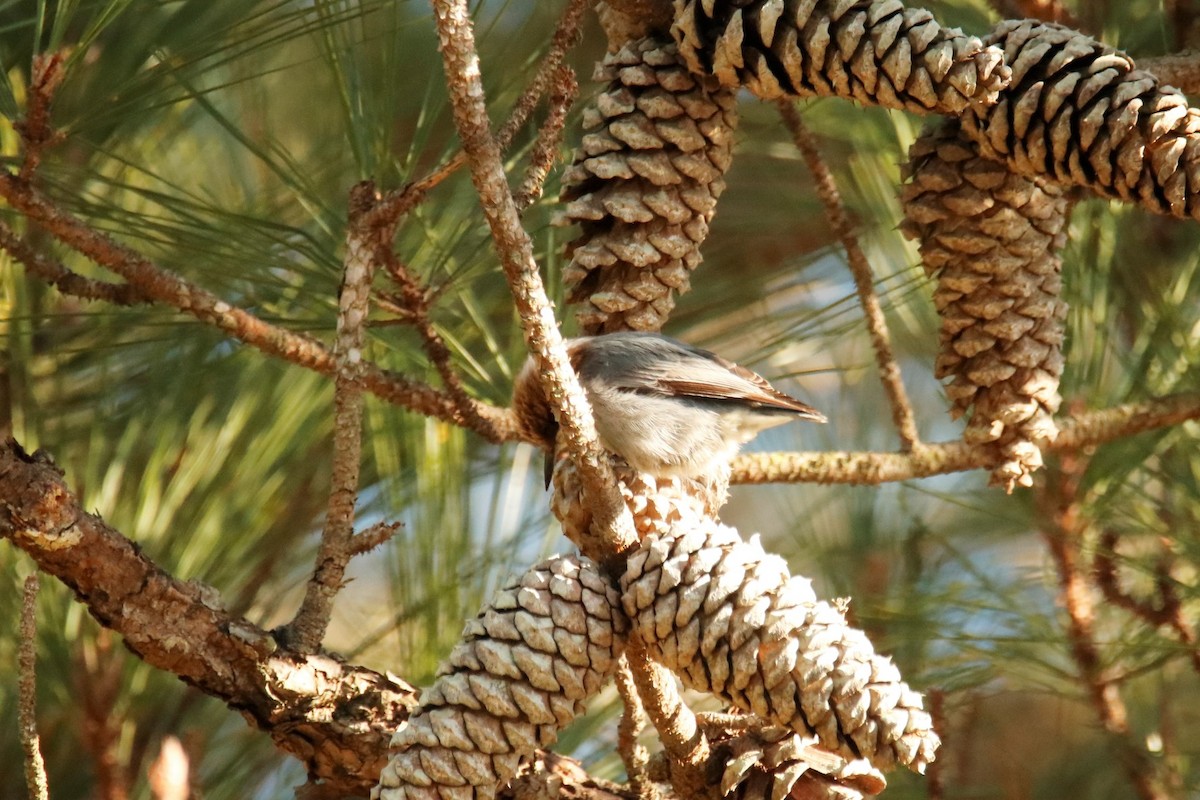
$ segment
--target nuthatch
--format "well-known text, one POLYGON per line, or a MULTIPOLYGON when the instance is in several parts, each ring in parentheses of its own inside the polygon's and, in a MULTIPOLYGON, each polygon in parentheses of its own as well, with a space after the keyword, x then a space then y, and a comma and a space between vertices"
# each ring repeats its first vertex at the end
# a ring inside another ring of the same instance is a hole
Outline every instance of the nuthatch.
MULTIPOLYGON (((760 375, 709 352, 658 334, 625 332, 567 340, 567 351, 591 406, 602 447, 624 458, 634 469, 659 477, 698 477, 707 474, 712 464, 732 459, 739 447, 765 429, 799 419, 825 423, 825 416, 810 406, 775 389, 760 375)), ((553 453, 558 427, 531 358, 517 377, 512 404, 525 434, 553 453)))

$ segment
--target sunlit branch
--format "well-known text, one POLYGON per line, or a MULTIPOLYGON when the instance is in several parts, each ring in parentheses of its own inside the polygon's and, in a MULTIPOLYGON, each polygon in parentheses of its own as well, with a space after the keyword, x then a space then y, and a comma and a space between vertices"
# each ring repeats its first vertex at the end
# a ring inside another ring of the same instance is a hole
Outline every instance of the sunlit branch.
POLYGON ((469 8, 466 0, 435 0, 434 7, 450 99, 457 127, 495 247, 511 289, 531 352, 540 369, 545 396, 554 399, 562 439, 576 466, 594 514, 596 542, 584 543, 585 554, 607 564, 616 554, 638 542, 629 511, 616 488, 614 475, 598 442, 592 415, 578 380, 568 362, 562 337, 533 255, 532 243, 524 229, 504 172, 499 146, 491 133, 469 8))
POLYGON ((920 444, 914 416, 893 351, 885 317, 875 289, 870 264, 860 244, 848 217, 835 181, 820 152, 815 138, 805 125, 792 102, 784 100, 776 104, 782 118, 813 177, 815 190, 823 206, 828 225, 843 244, 875 353, 880 377, 891 407, 893 420, 901 440, 902 451, 911 451, 920 444))
MULTIPOLYGON (((265 353, 331 377, 337 373, 337 362, 329 348, 312 338, 271 324, 156 264, 134 250, 101 233, 59 207, 35 187, 12 174, 0 173, 0 195, 15 209, 39 224, 58 240, 122 277, 146 298, 167 305, 219 329, 265 353)), ((453 400, 444 393, 368 362, 362 364, 362 378, 364 389, 382 399, 417 412, 461 425, 467 425, 453 400)), ((472 400, 484 427, 474 430, 490 442, 517 439, 515 421, 509 411, 472 400)))
MULTIPOLYGON (((744 454, 735 459, 731 482, 743 484, 781 483, 808 483, 870 485, 909 480, 962 471, 990 468, 990 456, 984 448, 956 441, 924 445, 914 452, 785 452, 744 454)), ((1047 452, 1062 452, 1101 444, 1147 431, 1168 427, 1200 418, 1200 394, 1184 393, 1153 400, 1082 413, 1059 420, 1060 432, 1055 442, 1046 447, 1047 452)))

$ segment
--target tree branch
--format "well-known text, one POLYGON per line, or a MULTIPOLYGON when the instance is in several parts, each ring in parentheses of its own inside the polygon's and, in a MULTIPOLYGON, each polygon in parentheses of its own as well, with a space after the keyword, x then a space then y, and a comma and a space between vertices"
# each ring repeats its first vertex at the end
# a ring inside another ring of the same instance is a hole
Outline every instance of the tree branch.
POLYGON ((302 761, 311 776, 347 793, 364 795, 385 761, 388 738, 415 704, 415 690, 401 681, 318 654, 306 654, 280 647, 267 632, 245 619, 227 614, 212 587, 177 580, 160 569, 132 542, 83 509, 68 490, 58 469, 43 455, 29 456, 11 439, 0 448, 0 534, 32 557, 40 569, 65 583, 103 626, 123 635, 126 646, 149 665, 168 671, 241 712, 252 724, 268 732, 279 747, 302 761))
POLYGON ((498 256, 506 274, 533 358, 539 368, 545 394, 554 404, 562 439, 576 466, 594 516, 595 542, 583 542, 583 552, 601 563, 611 564, 614 556, 638 542, 630 514, 622 499, 604 451, 600 448, 590 410, 577 377, 568 362, 563 340, 536 263, 528 234, 522 228, 518 211, 503 168, 499 146, 491 132, 470 15, 466 0, 433 0, 448 90, 457 128, 471 168, 472 177, 498 256))
POLYGON ((338 295, 339 307, 334 353, 338 366, 335 378, 333 459, 328 507, 313 575, 307 584, 305 595, 296 616, 281 633, 284 640, 302 652, 312 652, 320 646, 331 619, 334 599, 342 587, 345 570, 354 553, 352 544, 355 507, 359 488, 363 407, 361 378, 364 340, 377 252, 390 249, 390 242, 380 238, 378 230, 362 226, 362 219, 377 201, 374 184, 368 181, 354 187, 350 199, 350 216, 342 281, 338 295))
MULTIPOLYGON (((732 484, 757 484, 777 482, 872 485, 991 467, 986 449, 959 441, 923 445, 918 451, 889 453, 836 451, 824 452, 782 452, 739 455, 733 462, 732 484)), ((1097 445, 1145 432, 1200 418, 1200 393, 1183 393, 1158 399, 1087 412, 1059 420, 1060 432, 1054 443, 1045 448, 1047 452, 1064 452, 1097 445)))
MULTIPOLYGON (((210 292, 172 273, 63 210, 33 186, 8 173, 0 173, 0 195, 17 210, 42 226, 56 238, 97 263, 122 277, 148 299, 174 308, 268 354, 328 376, 336 375, 337 362, 332 352, 313 338, 272 325, 244 310, 233 306, 210 292)), ((450 397, 426 385, 364 361, 362 365, 363 388, 384 400, 423 414, 464 426, 468 424, 450 397)), ((508 410, 473 401, 485 426, 475 431, 489 441, 498 442, 517 438, 515 420, 508 410)))
POLYGON ((802 157, 813 176, 816 193, 824 208, 826 220, 844 248, 875 353, 880 378, 891 406, 893 420, 901 440, 901 449, 906 452, 919 447, 920 441, 913 413, 893 351, 886 321, 874 284, 870 265, 850 222, 832 173, 822 157, 815 138, 804 124, 792 101, 780 100, 775 104, 802 157))
POLYGON ((36 699, 36 607, 39 584, 37 573, 26 578, 23 590, 20 625, 20 643, 18 663, 18 721, 19 737, 23 748, 26 785, 31 800, 48 800, 48 783, 37 730, 36 699))

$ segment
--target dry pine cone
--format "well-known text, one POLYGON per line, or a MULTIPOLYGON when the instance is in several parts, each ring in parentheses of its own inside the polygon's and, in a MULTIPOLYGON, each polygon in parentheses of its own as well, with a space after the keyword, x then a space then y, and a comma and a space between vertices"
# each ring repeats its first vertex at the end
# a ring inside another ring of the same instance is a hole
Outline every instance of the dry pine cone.
POLYGON ((939 25, 928 11, 906 8, 896 0, 873 2, 859 0, 676 0, 676 19, 671 31, 680 45, 680 53, 695 74, 715 76, 725 87, 745 87, 765 100, 787 97, 832 96, 921 113, 957 114, 974 105, 994 103, 997 91, 1008 83, 1008 69, 997 49, 984 46, 979 39, 939 25))
POLYGON ((1052 417, 1058 408, 1066 305, 1061 299, 1061 260, 1069 203, 1060 187, 1046 181, 1013 174, 1002 163, 980 157, 973 144, 962 136, 957 122, 946 122, 925 133, 912 147, 903 196, 906 234, 918 240, 925 270, 938 278, 934 298, 941 321, 941 351, 936 364, 936 376, 953 380, 946 388, 958 415, 973 409, 964 439, 994 449, 993 483, 1012 489, 1015 484, 1030 485, 1032 472, 1042 465, 1041 447, 1053 441, 1058 432, 1052 417))
POLYGON ((584 701, 596 693, 617 667, 625 624, 617 594, 592 562, 578 557, 557 557, 534 567, 504 589, 464 630, 463 640, 456 646, 434 685, 422 695, 420 708, 392 738, 392 754, 371 797, 386 800, 425 798, 490 798, 515 775, 521 758, 554 742, 558 732, 583 710, 584 701))
POLYGON ((764 553, 756 539, 745 543, 733 529, 709 521, 675 535, 647 537, 631 555, 621 582, 623 603, 633 629, 652 656, 677 674, 689 688, 714 693, 741 709, 802 734, 815 734, 823 747, 850 760, 862 757, 883 770, 900 763, 920 772, 933 758, 939 741, 919 694, 909 689, 890 660, 876 655, 865 634, 848 626, 842 612, 816 599, 807 580, 791 577, 782 558, 764 553))
POLYGON ((674 305, 674 293, 688 291, 690 273, 701 262, 700 245, 705 240, 732 156, 733 132, 737 123, 734 91, 709 86, 681 65, 672 41, 649 36, 632 42, 606 57, 595 77, 609 83, 584 112, 584 136, 572 166, 564 176, 565 220, 580 224, 581 234, 566 249, 571 261, 563 273, 569 302, 580 304, 577 317, 584 332, 591 334, 624 330, 659 331, 674 305))

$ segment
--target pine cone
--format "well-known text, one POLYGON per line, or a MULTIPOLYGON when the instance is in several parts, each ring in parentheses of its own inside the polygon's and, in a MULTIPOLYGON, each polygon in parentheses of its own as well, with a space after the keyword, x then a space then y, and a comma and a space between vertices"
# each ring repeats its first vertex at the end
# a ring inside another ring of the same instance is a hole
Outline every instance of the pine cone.
POLYGON ((557 732, 583 710, 585 700, 594 695, 614 671, 623 648, 621 635, 627 627, 617 595, 592 561, 577 557, 557 557, 534 567, 500 591, 496 599, 465 627, 462 641, 453 650, 433 687, 423 694, 419 711, 392 737, 391 756, 371 797, 392 800, 408 798, 489 798, 516 773, 520 759, 556 740, 557 732))
POLYGON ((1157 213, 1200 219, 1200 111, 1190 108, 1186 98, 1174 88, 1162 86, 1154 75, 1137 69, 1130 57, 1071 29, 1030 20, 1002 22, 987 40, 1001 48, 1013 72, 1011 85, 994 106, 973 108, 963 119, 963 132, 977 144, 982 155, 1005 162, 1014 171, 1024 175, 1050 177, 1063 183, 1086 187, 1102 196, 1133 201, 1157 213))
MULTIPOLYGON (((719 472, 702 480, 661 477, 635 472, 620 456, 610 455, 610 463, 618 481, 618 487, 633 517, 636 531, 640 539, 654 533, 665 534, 677 526, 691 526, 706 518, 715 518, 727 499, 730 469, 726 464, 719 472)), ((585 551, 592 524, 592 513, 582 494, 577 471, 565 452, 559 451, 555 461, 551 510, 559 520, 568 539, 585 551)))
POLYGON ((918 239, 925 270, 939 280, 933 297, 941 319, 941 351, 936 364, 937 378, 954 378, 947 388, 957 416, 974 407, 964 437, 969 442, 989 445, 996 453, 991 482, 1012 489, 1014 484, 1030 485, 1032 472, 1042 465, 1041 449, 1058 435, 1053 416, 1060 404, 1058 388, 1063 362, 1061 351, 1067 307, 1061 299, 1061 260, 1069 203, 1060 187, 1043 179, 1020 177, 999 162, 979 157, 971 141, 964 138, 957 122, 947 122, 925 133, 912 147, 903 196, 906 235, 918 239))
POLYGON ((907 9, 896 0, 810 0, 786 3, 781 0, 676 0, 676 18, 672 30, 686 64, 697 75, 714 75, 725 88, 745 87, 765 100, 787 97, 832 96, 921 113, 958 114, 970 107, 995 102, 996 93, 1008 83, 1008 70, 997 48, 985 47, 979 39, 939 25, 927 10, 907 9))
POLYGON ((820 748, 815 736, 802 736, 780 726, 766 726, 736 735, 713 737, 712 742, 714 762, 725 765, 720 780, 721 792, 725 800, 758 800, 762 798, 798 800, 858 800, 877 796, 887 787, 883 775, 862 760, 850 761, 820 748))
POLYGON ((563 194, 567 221, 579 223, 583 231, 566 249, 571 260, 563 275, 569 302, 581 304, 577 317, 585 333, 660 329, 674 305, 674 293, 689 289, 689 274, 701 261, 700 249, 724 186, 723 174, 731 163, 733 134, 737 121, 734 91, 712 88, 681 66, 674 43, 654 36, 627 43, 619 52, 609 54, 597 70, 596 78, 610 83, 583 114, 585 133, 573 164, 565 175, 563 194))
POLYGON ((881 770, 900 763, 920 772, 933 759, 939 741, 919 694, 906 687, 891 660, 876 655, 865 634, 848 626, 842 613, 827 603, 817 601, 808 580, 791 577, 782 558, 764 553, 756 538, 747 543, 732 529, 707 520, 681 533, 648 536, 630 557, 620 582, 624 607, 634 631, 654 658, 675 672, 689 688, 715 693, 740 709, 804 735, 815 734, 823 747, 850 760, 862 757, 881 770))

